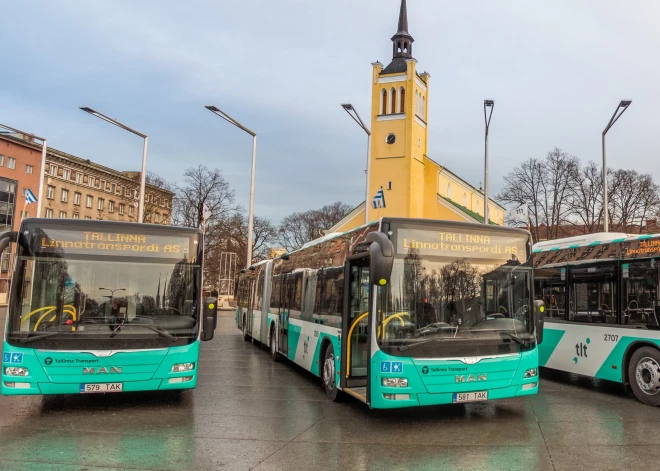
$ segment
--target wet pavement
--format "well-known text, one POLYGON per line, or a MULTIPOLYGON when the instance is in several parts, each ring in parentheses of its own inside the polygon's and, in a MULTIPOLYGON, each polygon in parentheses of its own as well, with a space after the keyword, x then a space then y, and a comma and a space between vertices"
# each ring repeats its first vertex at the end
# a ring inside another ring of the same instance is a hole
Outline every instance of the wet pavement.
POLYGON ((144 394, 0 398, 0 470, 98 471, 103 470, 319 470, 579 470, 660 469, 660 410, 643 405, 624 393, 619 385, 559 374, 543 374, 539 396, 486 403, 374 413, 353 399, 336 404, 327 400, 318 379, 287 362, 272 363, 267 351, 242 340, 230 312, 221 312, 215 339, 202 345, 198 389, 180 395, 156 393, 144 394))

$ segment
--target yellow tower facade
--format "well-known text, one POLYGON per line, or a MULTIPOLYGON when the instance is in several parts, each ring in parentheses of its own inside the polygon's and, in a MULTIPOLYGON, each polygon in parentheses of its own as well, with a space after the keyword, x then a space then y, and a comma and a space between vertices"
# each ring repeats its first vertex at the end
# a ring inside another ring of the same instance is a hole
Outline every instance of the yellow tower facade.
MULTIPOLYGON (((371 140, 370 144, 368 201, 360 205, 328 232, 345 231, 385 216, 455 220, 473 222, 483 222, 484 196, 482 191, 471 185, 428 157, 428 136, 430 76, 427 72, 418 73, 416 60, 413 56, 413 39, 408 30, 407 0, 401 0, 397 31, 391 39, 393 49, 391 62, 385 67, 379 61, 372 64, 371 140)), ((489 204, 489 218, 491 223, 503 225, 505 209, 490 199, 489 204)))

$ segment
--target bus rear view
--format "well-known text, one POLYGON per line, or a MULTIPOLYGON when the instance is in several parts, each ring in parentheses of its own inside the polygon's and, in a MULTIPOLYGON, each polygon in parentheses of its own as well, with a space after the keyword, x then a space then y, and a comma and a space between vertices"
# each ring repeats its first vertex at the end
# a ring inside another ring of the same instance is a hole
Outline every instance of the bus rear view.
POLYGON ((32 219, 23 222, 18 233, 3 234, 1 243, 16 242, 16 261, 11 286, 3 351, 1 391, 3 395, 105 393, 154 390, 189 389, 196 387, 200 335, 209 340, 213 336, 215 305, 202 302, 202 238, 200 230, 106 221, 49 220, 32 219))

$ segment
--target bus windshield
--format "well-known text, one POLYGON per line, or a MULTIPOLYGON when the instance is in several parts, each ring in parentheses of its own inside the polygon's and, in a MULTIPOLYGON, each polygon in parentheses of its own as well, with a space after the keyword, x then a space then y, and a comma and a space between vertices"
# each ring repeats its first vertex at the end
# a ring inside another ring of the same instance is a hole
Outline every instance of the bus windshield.
POLYGON ((468 233, 462 228, 437 230, 404 226, 390 233, 397 250, 390 282, 384 287, 379 287, 377 296, 378 342, 381 349, 392 355, 425 358, 480 356, 513 353, 534 347, 532 312, 532 272, 528 260, 528 236, 518 231, 509 232, 500 230, 471 228, 468 233))
POLYGON ((27 238, 18 247, 10 304, 7 341, 15 345, 54 349, 123 349, 173 346, 190 343, 197 338, 201 270, 197 251, 201 242, 196 234, 161 229, 156 233, 125 234, 107 230, 100 233, 98 224, 93 231, 53 228, 40 224, 23 231, 27 238))

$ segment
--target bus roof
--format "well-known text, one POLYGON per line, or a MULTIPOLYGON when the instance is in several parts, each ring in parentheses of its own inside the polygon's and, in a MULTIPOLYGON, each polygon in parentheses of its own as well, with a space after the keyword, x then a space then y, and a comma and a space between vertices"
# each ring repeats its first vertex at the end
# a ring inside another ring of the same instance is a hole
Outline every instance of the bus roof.
POLYGON ((133 230, 139 233, 141 228, 153 231, 156 228, 165 232, 184 232, 201 234, 202 230, 198 228, 143 223, 119 221, 97 220, 71 219, 33 218, 28 218, 21 221, 21 228, 25 225, 34 226, 42 226, 46 227, 76 230, 87 230, 91 227, 97 228, 96 230, 110 231, 119 230, 133 230))
POLYGON ((538 242, 533 245, 533 252, 540 252, 552 250, 558 250, 570 248, 575 248, 587 245, 599 245, 603 243, 620 242, 625 241, 631 237, 625 233, 595 233, 551 240, 538 242))

